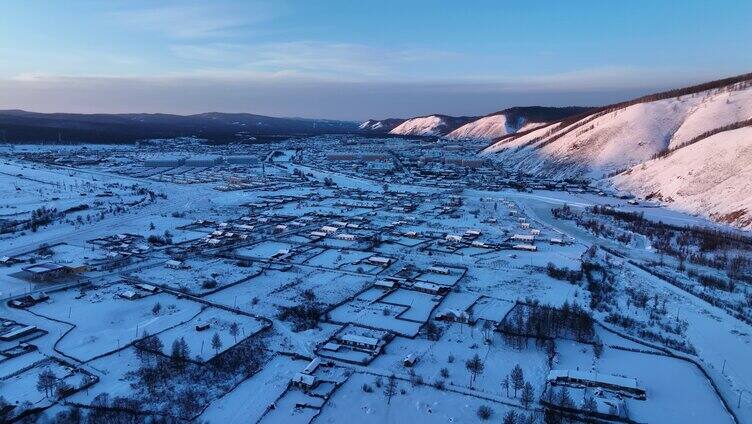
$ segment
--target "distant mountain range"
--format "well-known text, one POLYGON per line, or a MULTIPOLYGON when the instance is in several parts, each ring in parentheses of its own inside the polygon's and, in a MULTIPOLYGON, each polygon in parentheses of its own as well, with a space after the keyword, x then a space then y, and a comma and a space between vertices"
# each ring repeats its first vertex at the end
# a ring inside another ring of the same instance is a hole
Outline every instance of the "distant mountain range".
POLYGON ((574 115, 583 113, 593 109, 584 107, 550 107, 532 106, 530 107, 514 107, 479 117, 456 117, 438 114, 402 119, 368 120, 360 125, 361 130, 372 133, 399 135, 426 136, 441 137, 458 140, 462 139, 489 140, 521 130, 527 129, 574 115))
POLYGON ((193 115, 151 114, 80 114, 58 113, 38 113, 19 110, 1 110, 0 115, 0 141, 21 142, 67 141, 107 143, 126 142, 142 139, 184 136, 195 136, 210 139, 228 140, 267 135, 310 135, 332 133, 351 133, 359 131, 357 122, 295 118, 279 118, 243 113, 205 113, 193 115))
POLYGON ((588 178, 602 181, 647 199, 658 200, 682 211, 702 215, 741 227, 752 228, 752 73, 642 97, 630 101, 599 108, 586 113, 561 119, 535 128, 496 138, 481 154, 502 161, 513 170, 547 178, 588 178))

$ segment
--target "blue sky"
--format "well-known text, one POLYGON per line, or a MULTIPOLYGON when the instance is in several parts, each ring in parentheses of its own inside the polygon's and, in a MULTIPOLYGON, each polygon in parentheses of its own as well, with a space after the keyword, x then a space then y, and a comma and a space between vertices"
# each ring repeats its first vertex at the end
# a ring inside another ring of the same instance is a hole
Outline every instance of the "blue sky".
POLYGON ((515 105, 591 105, 611 102, 661 89, 752 71, 752 24, 752 2, 746 0, 694 1, 439 1, 213 1, 6 1, 0 5, 0 108, 19 108, 41 111, 194 113, 215 110, 275 115, 356 119, 436 113, 479 115, 515 105))

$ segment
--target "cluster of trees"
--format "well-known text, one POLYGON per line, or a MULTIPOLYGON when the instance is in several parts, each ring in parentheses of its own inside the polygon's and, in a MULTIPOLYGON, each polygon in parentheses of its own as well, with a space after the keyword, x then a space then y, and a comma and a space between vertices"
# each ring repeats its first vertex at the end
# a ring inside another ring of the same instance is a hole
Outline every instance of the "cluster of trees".
POLYGON ((286 307, 282 307, 278 315, 279 319, 292 323, 294 331, 303 331, 314 328, 318 325, 319 318, 324 312, 321 306, 314 302, 307 302, 307 303, 286 307))
MULTIPOLYGON (((608 323, 619 326, 628 330, 645 340, 655 342, 671 348, 691 354, 696 354, 695 348, 684 339, 680 338, 670 337, 652 330, 644 323, 636 320, 617 312, 611 312, 604 320, 608 323)), ((686 327, 686 322, 677 322, 673 328, 669 328, 666 324, 662 325, 656 321, 660 325, 663 330, 674 334, 681 335, 686 327)))
POLYGON ((512 370, 509 375, 505 376, 501 383, 502 388, 506 392, 506 396, 509 397, 510 387, 513 391, 514 396, 516 399, 518 391, 521 391, 521 396, 520 401, 525 408, 528 408, 534 400, 534 390, 531 384, 525 380, 524 373, 518 363, 512 370))
MULTIPOLYGON (((608 305, 612 303, 614 296, 615 275, 606 267, 597 262, 586 259, 582 260, 581 269, 586 281, 586 288, 590 293, 590 309, 604 311, 608 309, 608 305)), ((595 247, 593 247, 585 254, 591 258, 595 257, 595 247)))
POLYGON ((520 348, 527 345, 527 338, 548 339, 560 337, 568 337, 578 341, 588 343, 592 342, 595 333, 593 320, 589 312, 576 303, 570 304, 565 301, 561 308, 557 309, 548 305, 518 303, 500 324, 499 328, 508 344, 514 345, 520 348))
POLYGON ((583 275, 581 270, 571 270, 568 268, 564 267, 558 268, 554 263, 550 262, 546 266, 547 275, 555 279, 564 281, 568 281, 573 284, 581 280, 583 275))
MULTIPOLYGON (((260 367, 266 355, 258 340, 245 340, 229 349, 205 363, 191 360, 191 350, 184 338, 179 338, 173 341, 169 354, 164 354, 164 345, 158 337, 145 334, 143 338, 135 342, 136 354, 141 363, 139 369, 128 373, 126 377, 131 380, 135 398, 141 403, 163 404, 165 414, 187 418, 193 418, 211 399, 212 390, 222 386, 228 388, 256 372, 260 367)), ((222 340, 216 332, 211 339, 211 348, 218 354, 222 347, 222 340)), ((231 334, 237 335, 237 330, 231 329, 231 334)), ((143 410, 141 406, 134 411, 143 410)))
POLYGON ((32 232, 36 232, 39 227, 44 226, 52 222, 60 216, 60 214, 56 208, 47 208, 43 206, 39 208, 32 211, 31 216, 28 222, 28 227, 32 232))
POLYGON ((159 246, 165 245, 169 245, 173 244, 172 235, 167 229, 162 236, 153 234, 148 236, 147 239, 148 243, 159 246))

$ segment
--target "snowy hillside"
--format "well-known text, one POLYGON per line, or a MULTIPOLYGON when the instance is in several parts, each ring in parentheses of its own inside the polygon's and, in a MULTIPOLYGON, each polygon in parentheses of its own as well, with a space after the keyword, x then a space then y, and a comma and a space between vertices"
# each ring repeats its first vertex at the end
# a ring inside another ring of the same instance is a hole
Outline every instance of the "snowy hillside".
POLYGON ((359 130, 364 132, 375 133, 387 133, 405 121, 404 119, 391 118, 380 120, 370 119, 364 122, 359 125, 359 130))
POLYGON ((511 170, 552 178, 586 178, 605 181, 645 198, 661 201, 674 208, 744 227, 752 226, 752 199, 749 181, 752 169, 749 159, 752 149, 752 130, 749 125, 752 118, 752 74, 651 96, 607 107, 577 119, 565 119, 528 131, 523 131, 502 137, 485 149, 482 154, 502 162, 511 170))
POLYGON ((447 138, 460 140, 461 139, 492 140, 513 133, 530 130, 541 126, 547 123, 588 111, 591 108, 579 107, 553 107, 531 106, 529 107, 515 107, 491 114, 464 125, 448 134, 447 138))
POLYGON ((484 150, 484 154, 512 163, 520 170, 529 170, 533 173, 555 177, 585 177, 600 178, 646 161, 662 152, 679 147, 706 132, 752 117, 752 86, 748 80, 721 87, 653 101, 638 101, 621 106, 608 107, 572 122, 566 120, 545 126, 531 132, 503 138, 484 150))
POLYGON ((446 136, 450 139, 485 139, 490 140, 505 135, 516 132, 520 126, 518 122, 510 122, 504 114, 500 114, 484 117, 469 123, 453 131, 446 136))
POLYGON ((616 186, 645 198, 654 199, 671 204, 673 208, 691 213, 709 216, 719 221, 743 227, 752 227, 752 160, 752 126, 722 132, 703 139, 660 158, 638 165, 610 179, 616 186))
POLYGON ((442 115, 428 115, 430 116, 418 117, 409 119, 393 129, 388 133, 398 135, 433 136, 443 136, 451 132, 455 129, 475 119, 471 117, 453 117, 442 115))

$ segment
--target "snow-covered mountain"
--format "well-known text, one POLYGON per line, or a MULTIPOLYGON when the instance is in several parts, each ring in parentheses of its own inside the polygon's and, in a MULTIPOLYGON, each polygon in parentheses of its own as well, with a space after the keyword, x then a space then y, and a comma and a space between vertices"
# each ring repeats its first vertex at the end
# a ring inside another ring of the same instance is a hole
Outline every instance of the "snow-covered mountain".
POLYGON ((402 135, 427 136, 443 136, 450 133, 457 128, 478 118, 476 117, 455 117, 443 115, 431 115, 412 118, 405 121, 390 131, 389 134, 402 135))
POLYGON ((752 130, 749 126, 752 115, 752 73, 741 76, 657 94, 602 108, 582 116, 567 118, 527 131, 501 137, 485 149, 482 154, 502 161, 517 171, 554 178, 581 177, 603 180, 642 196, 667 202, 675 208, 743 226, 751 226, 752 207, 751 187, 746 183, 752 171, 749 152, 752 145, 752 130))
POLYGON ((747 126, 714 134, 656 159, 645 162, 615 176, 611 180, 616 186, 645 198, 658 200, 668 204, 677 210, 708 216, 719 221, 743 227, 752 227, 752 153, 752 120, 747 126))
POLYGON ((374 119, 370 119, 364 122, 359 125, 359 129, 365 132, 376 133, 387 133, 404 122, 405 122, 405 119, 393 118, 378 120, 374 119))
POLYGON ((535 106, 531 107, 515 107, 488 115, 468 123, 456 129, 447 135, 446 138, 459 140, 464 139, 491 140, 513 133, 530 130, 550 122, 570 116, 583 113, 591 109, 582 107, 546 107, 535 106))

